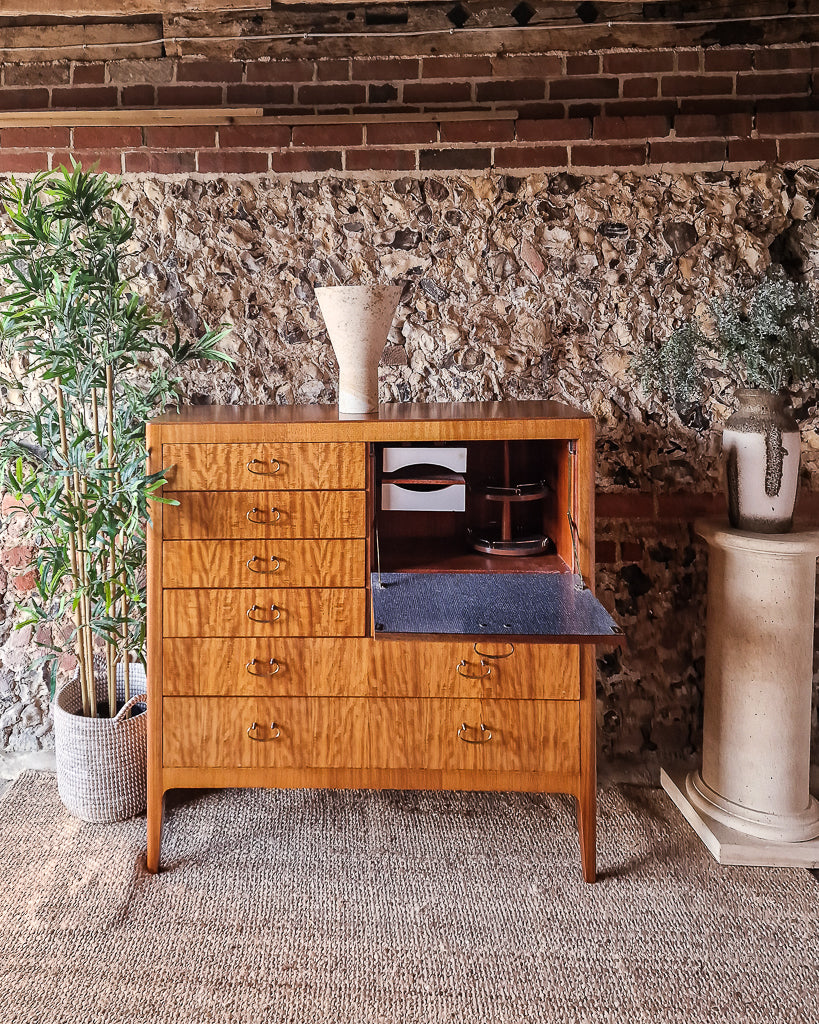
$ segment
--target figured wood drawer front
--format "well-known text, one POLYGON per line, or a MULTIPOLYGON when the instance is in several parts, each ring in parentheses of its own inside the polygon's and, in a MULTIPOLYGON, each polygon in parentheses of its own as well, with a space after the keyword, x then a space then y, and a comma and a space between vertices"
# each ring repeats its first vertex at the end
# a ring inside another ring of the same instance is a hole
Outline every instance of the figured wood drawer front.
POLYGON ((366 536, 366 492, 349 490, 329 491, 284 491, 273 495, 263 491, 219 492, 165 492, 163 497, 179 501, 179 506, 163 505, 163 535, 166 540, 188 539, 362 537, 366 536))
POLYGON ((163 584, 166 588, 203 587, 363 587, 366 581, 365 544, 364 539, 314 539, 284 540, 171 541, 163 543, 163 584))
POLYGON ((188 444, 176 443, 162 445, 162 456, 169 491, 209 491, 309 489, 319 487, 323 490, 364 489, 366 476, 366 446, 361 443, 287 443, 188 444))
POLYGON ((170 697, 163 700, 163 760, 168 767, 261 767, 392 768, 573 773, 578 770, 579 705, 569 701, 527 701, 429 700, 345 698, 249 697, 220 698, 170 697))
POLYGON ((169 589, 163 593, 163 633, 165 637, 246 637, 251 638, 364 636, 366 627, 366 589, 328 589, 169 589))

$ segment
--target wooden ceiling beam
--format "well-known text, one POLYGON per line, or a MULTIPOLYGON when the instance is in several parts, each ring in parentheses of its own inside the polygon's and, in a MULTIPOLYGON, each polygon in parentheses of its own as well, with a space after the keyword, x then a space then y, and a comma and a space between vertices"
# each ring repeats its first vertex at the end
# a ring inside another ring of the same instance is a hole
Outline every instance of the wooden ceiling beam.
POLYGON ((233 11, 270 10, 272 0, 127 0, 61 0, 49 0, 46 6, 42 0, 1 0, 0 14, 4 18, 21 18, 42 17, 74 19, 109 17, 120 18, 148 15, 162 15, 172 13, 207 13, 233 11))

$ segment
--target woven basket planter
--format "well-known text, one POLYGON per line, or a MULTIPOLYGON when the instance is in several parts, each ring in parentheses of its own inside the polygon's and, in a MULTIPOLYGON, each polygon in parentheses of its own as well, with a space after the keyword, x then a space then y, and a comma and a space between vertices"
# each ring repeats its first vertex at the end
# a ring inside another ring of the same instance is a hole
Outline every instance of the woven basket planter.
MULTIPOLYGON (((70 813, 84 820, 97 823, 124 820, 142 813, 146 807, 146 768, 147 746, 146 680, 143 666, 131 664, 130 669, 130 686, 133 696, 114 718, 89 718, 77 713, 83 708, 79 677, 75 678, 57 693, 53 708, 58 790, 62 801, 70 813)), ((97 702, 106 702, 108 697, 104 662, 97 662, 95 669, 97 702)), ((123 670, 121 664, 117 670, 117 701, 125 700, 123 670)))

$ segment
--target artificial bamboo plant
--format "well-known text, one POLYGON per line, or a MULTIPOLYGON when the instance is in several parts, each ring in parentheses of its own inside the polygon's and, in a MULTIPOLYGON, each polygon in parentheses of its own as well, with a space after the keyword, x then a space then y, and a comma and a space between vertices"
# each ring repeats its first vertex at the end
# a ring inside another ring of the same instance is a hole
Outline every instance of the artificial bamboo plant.
POLYGON ((148 498, 158 496, 163 474, 146 475, 145 418, 179 399, 178 364, 192 359, 230 359, 216 347, 224 332, 208 330, 195 341, 184 341, 132 289, 124 268, 135 223, 115 197, 117 180, 77 167, 37 175, 28 181, 0 183, 0 198, 11 229, 1 236, 0 279, 5 293, 0 298, 0 486, 14 497, 35 551, 36 586, 21 624, 54 624, 44 657, 54 672, 59 655, 71 651, 77 659, 85 715, 97 717, 94 657, 103 653, 107 674, 109 715, 116 714, 116 666, 121 663, 128 701, 130 658, 144 661, 145 617, 145 532, 148 498))

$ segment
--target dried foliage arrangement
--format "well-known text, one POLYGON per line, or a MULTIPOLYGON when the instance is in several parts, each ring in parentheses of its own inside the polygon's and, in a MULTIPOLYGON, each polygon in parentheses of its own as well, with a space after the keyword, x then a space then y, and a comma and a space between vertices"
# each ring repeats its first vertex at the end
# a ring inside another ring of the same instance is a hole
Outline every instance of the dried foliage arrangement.
POLYGON ((128 701, 128 666, 132 657, 144 662, 145 616, 145 535, 147 503, 164 482, 161 474, 146 475, 144 421, 152 413, 178 403, 179 381, 175 368, 185 361, 203 359, 230 360, 217 348, 225 330, 206 330, 196 341, 185 341, 134 294, 122 267, 135 226, 115 197, 117 180, 76 166, 0 185, 0 199, 12 229, 1 236, 0 283, 0 487, 14 496, 33 545, 37 584, 20 625, 59 623, 43 653, 54 678, 58 656, 67 651, 77 656, 85 716, 98 716, 93 653, 104 647, 108 679, 109 715, 116 714, 116 664, 124 669, 128 701))

